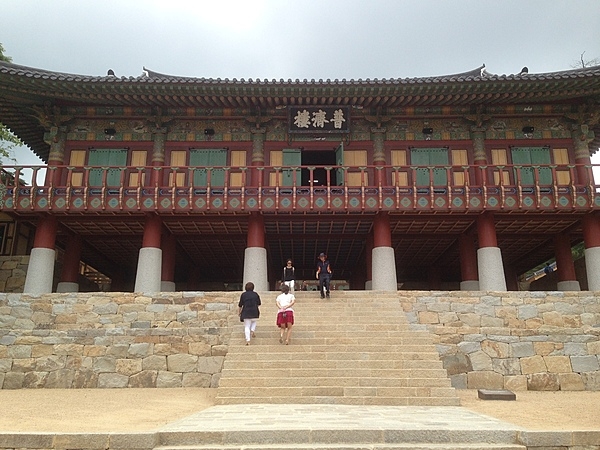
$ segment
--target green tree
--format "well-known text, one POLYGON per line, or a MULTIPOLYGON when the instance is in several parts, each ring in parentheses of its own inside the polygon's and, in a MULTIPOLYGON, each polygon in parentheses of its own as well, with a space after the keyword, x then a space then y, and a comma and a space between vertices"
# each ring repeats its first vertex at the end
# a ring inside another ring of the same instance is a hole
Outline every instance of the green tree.
MULTIPOLYGON (((9 129, 0 122, 0 162, 7 158, 11 157, 11 151, 14 147, 19 145, 23 145, 22 141, 19 138, 9 131, 9 129)), ((4 55, 4 48, 0 42, 0 61, 12 62, 12 58, 4 55)))

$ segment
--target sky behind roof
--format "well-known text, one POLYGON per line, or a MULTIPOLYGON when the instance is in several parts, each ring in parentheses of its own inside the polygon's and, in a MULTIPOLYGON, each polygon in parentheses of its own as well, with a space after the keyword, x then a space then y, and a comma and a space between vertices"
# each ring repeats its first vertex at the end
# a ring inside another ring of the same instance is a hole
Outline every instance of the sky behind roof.
POLYGON ((170 75, 230 79, 369 79, 422 77, 466 72, 485 64, 488 71, 497 74, 519 73, 525 65, 531 74, 572 69, 583 53, 586 60, 600 58, 600 0, 305 0, 301 1, 267 0, 0 0, 1 23, 0 42, 15 64, 61 72, 101 76, 112 68, 117 76, 140 76, 144 68, 170 75))

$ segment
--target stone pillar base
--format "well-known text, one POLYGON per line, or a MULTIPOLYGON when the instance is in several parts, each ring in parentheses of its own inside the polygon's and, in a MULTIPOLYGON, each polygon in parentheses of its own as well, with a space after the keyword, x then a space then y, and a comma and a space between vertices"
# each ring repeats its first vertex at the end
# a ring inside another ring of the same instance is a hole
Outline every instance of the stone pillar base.
POLYGON ((600 247, 593 247, 585 249, 585 258, 586 270, 588 281, 588 291, 600 291, 600 247))
POLYGON ((56 292, 59 293, 74 293, 79 292, 79 285, 78 283, 70 282, 59 282, 57 286, 56 292))
POLYGON ((135 283, 134 292, 151 293, 160 292, 161 286, 162 251, 160 248, 150 247, 145 247, 140 249, 135 283))
POLYGON ((40 294, 51 293, 53 281, 55 257, 56 253, 54 249, 38 247, 31 250, 28 268, 23 292, 27 294, 40 294))
POLYGON ((567 280, 569 281, 561 281, 557 283, 557 290, 560 291, 581 291, 580 284, 578 281, 567 280))
POLYGON ((374 247, 372 253, 372 290, 394 291, 398 291, 397 284, 396 269, 394 249, 391 247, 374 247))
POLYGON ((460 282, 460 290, 463 291, 479 291, 479 281, 477 280, 469 280, 465 281, 460 282))
POLYGON ((479 285, 481 291, 500 291, 507 292, 507 287, 504 272, 502 258, 500 249, 497 247, 484 247, 477 250, 479 285))
POLYGON ((269 291, 268 277, 267 272, 267 253, 265 248, 259 247, 247 247, 245 251, 244 259, 243 288, 247 282, 252 282, 255 286, 255 291, 269 291))
POLYGON ((161 292, 175 292, 176 288, 176 286, 175 282, 169 281, 161 281, 161 292))
POLYGON ((372 280, 369 280, 365 282, 365 290, 372 290, 372 280))

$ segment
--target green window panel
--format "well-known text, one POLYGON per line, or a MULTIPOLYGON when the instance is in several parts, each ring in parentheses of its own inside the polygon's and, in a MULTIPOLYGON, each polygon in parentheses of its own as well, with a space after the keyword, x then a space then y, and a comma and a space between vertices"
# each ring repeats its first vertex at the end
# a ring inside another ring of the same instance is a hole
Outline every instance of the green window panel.
MULTIPOLYGON (((449 164, 447 148, 420 148, 416 149, 411 149, 411 166, 422 166, 416 169, 416 186, 430 186, 430 171, 426 166, 442 165, 446 166, 449 164)), ((441 167, 432 168, 433 174, 433 182, 434 186, 445 186, 448 184, 447 179, 447 172, 445 168, 441 167)))
POLYGON ((223 187, 225 184, 225 170, 221 168, 216 169, 210 168, 216 166, 227 166, 227 149, 203 149, 201 150, 190 150, 190 160, 189 165, 194 171, 193 182, 195 186, 207 186, 208 182, 208 171, 210 170, 211 187, 223 187))
MULTIPOLYGON (((551 165, 551 160, 550 149, 547 147, 514 147, 511 149, 512 165, 521 165, 525 166, 538 165, 551 165)), ((541 167, 537 169, 530 167, 514 168, 515 178, 515 183, 518 175, 520 175, 521 185, 533 186, 535 182, 534 170, 538 170, 538 180, 540 185, 552 185, 552 173, 550 167, 541 167)))
MULTIPOLYGON (((299 167, 301 164, 301 149, 283 149, 282 154, 282 165, 285 167, 299 167)), ((301 184, 301 169, 282 169, 282 186, 293 186, 294 180, 294 171, 296 174, 296 184, 299 185, 301 184)))
MULTIPOLYGON (((90 151, 88 157, 88 165, 93 166, 127 167, 127 149, 96 149, 90 151)), ((106 186, 121 186, 121 174, 122 170, 117 168, 112 168, 107 171, 106 186)), ((103 169, 91 169, 89 176, 89 186, 102 186, 103 169)))

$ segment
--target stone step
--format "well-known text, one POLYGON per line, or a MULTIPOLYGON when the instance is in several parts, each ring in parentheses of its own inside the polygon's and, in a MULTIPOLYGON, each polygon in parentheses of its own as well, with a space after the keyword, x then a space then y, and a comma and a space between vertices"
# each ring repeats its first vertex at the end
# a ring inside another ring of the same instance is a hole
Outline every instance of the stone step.
POLYGON ((355 377, 399 377, 412 376, 420 378, 434 378, 441 377, 446 378, 446 369, 442 368, 441 362, 432 362, 428 361, 424 364, 404 364, 400 363, 386 364, 382 361, 373 363, 368 361, 293 361, 281 362, 268 360, 264 361, 249 362, 245 361, 226 362, 221 373, 221 378, 238 376, 245 377, 250 376, 254 377, 267 376, 291 376, 300 377, 323 376, 337 376, 342 377, 347 376, 350 370, 355 377))
POLYGON ((249 397, 243 393, 239 397, 229 396, 218 396, 215 401, 217 405, 236 404, 325 404, 348 405, 375 405, 398 406, 459 406, 459 400, 453 396, 449 396, 435 397, 430 395, 424 396, 395 397, 373 396, 358 396, 354 397, 350 396, 346 397, 342 396, 291 396, 289 395, 277 396, 266 395, 262 397, 258 396, 249 397))
POLYGON ((486 450, 526 450, 526 447, 518 444, 456 443, 432 444, 434 443, 400 443, 398 444, 379 444, 375 445, 365 444, 286 444, 279 445, 275 444, 245 445, 225 445, 223 446, 211 444, 204 445, 160 446, 153 450, 486 450))
MULTIPOLYGON (((342 335, 325 337, 319 336, 313 332, 294 331, 291 338, 291 341, 295 347, 304 346, 320 346, 325 347, 334 346, 349 346, 347 347, 366 345, 370 342, 376 343, 379 348, 385 349, 391 346, 407 345, 414 346, 428 346, 433 344, 431 336, 413 338, 409 337, 395 337, 365 336, 359 337, 342 335)), ((267 334, 257 331, 257 336, 251 340, 251 345, 267 346, 280 345, 278 331, 267 334)), ((230 346, 245 346, 245 341, 242 336, 238 335, 233 337, 230 341, 230 346)))
MULTIPOLYGON (((339 376, 334 378, 326 375, 316 376, 284 376, 277 377, 266 373, 264 377, 252 377, 252 388, 287 386, 293 387, 312 386, 373 387, 414 387, 414 388, 426 386, 435 387, 451 387, 450 380, 446 378, 442 379, 436 379, 409 377, 399 378, 401 377, 386 378, 378 376, 376 377, 365 377, 351 376, 345 377, 339 376)), ((248 387, 248 381, 243 379, 235 378, 226 378, 221 380, 220 387, 248 387)))
MULTIPOLYGON (((366 355, 375 354, 388 355, 401 357, 405 354, 424 354, 424 345, 413 345, 409 344, 391 345, 371 345, 364 343, 349 344, 345 343, 334 343, 329 345, 313 344, 304 344, 292 337, 291 342, 294 345, 294 354, 311 353, 320 353, 341 354, 350 352, 354 354, 366 355)), ((269 339, 268 341, 260 345, 260 352, 265 353, 290 352, 284 347, 290 347, 287 345, 283 345, 277 341, 269 339)), ((240 347, 239 354, 257 354, 246 350, 246 344, 241 342, 238 343, 230 342, 230 350, 236 350, 235 347, 240 347)), ((431 349, 426 356, 428 357, 439 354, 431 349)), ((259 345, 255 340, 251 344, 259 345)))
POLYGON ((250 397, 276 397, 280 396, 297 397, 412 397, 450 397, 454 395, 455 391, 449 386, 389 387, 383 386, 379 387, 371 386, 291 386, 274 387, 272 386, 264 387, 258 387, 253 385, 251 381, 246 386, 240 387, 219 387, 219 394, 221 398, 228 397, 235 397, 243 395, 250 397))
POLYGON ((436 351, 433 336, 424 330, 412 331, 396 295, 385 296, 362 291, 359 298, 303 301, 299 296, 295 312, 296 321, 289 346, 279 344, 279 331, 275 326, 275 311, 270 316, 264 312, 251 345, 246 345, 241 324, 234 329, 221 375, 217 398, 218 404, 246 403, 325 403, 353 405, 458 405, 459 401, 436 351))

